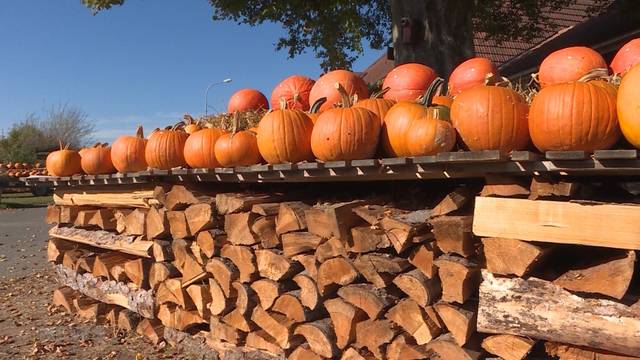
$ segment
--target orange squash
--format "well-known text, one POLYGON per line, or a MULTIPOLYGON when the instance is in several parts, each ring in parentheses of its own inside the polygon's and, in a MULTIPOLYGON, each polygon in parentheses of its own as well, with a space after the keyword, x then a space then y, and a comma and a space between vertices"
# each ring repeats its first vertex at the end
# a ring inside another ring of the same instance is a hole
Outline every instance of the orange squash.
MULTIPOLYGON (((381 98, 378 97, 379 94, 374 94, 371 98, 359 100, 352 107, 359 108, 363 108, 368 110, 374 113, 380 119, 381 125, 385 116, 388 111, 396 102, 393 100, 381 98)), ((388 91, 386 89, 379 95, 381 95, 388 91)))
POLYGON ((221 166, 215 154, 215 145, 221 136, 225 134, 223 130, 216 128, 204 128, 190 135, 186 141, 184 147, 184 157, 187 164, 192 168, 204 168, 211 169, 221 166))
POLYGON ((472 151, 487 150, 499 150, 505 152, 525 149, 530 142, 528 122, 527 120, 528 106, 524 99, 515 91, 509 88, 495 86, 481 85, 467 90, 455 97, 451 109, 451 115, 452 123, 466 146, 472 151))
POLYGON ((90 175, 107 174, 115 173, 116 171, 111 159, 111 150, 106 143, 102 144, 99 143, 90 148, 86 148, 81 155, 81 165, 82 169, 85 173, 90 175))
POLYGON ((456 67, 451 74, 448 82, 449 94, 455 96, 464 91, 478 85, 484 85, 487 77, 493 75, 498 76, 498 70, 495 64, 489 59, 480 57, 476 57, 465 61, 456 67))
POLYGON ((145 150, 145 158, 149 167, 162 170, 168 170, 175 167, 187 166, 183 152, 186 141, 189 136, 183 129, 181 123, 174 126, 152 132, 149 137, 145 150))
POLYGON ((191 134, 201 129, 201 127, 198 123, 192 116, 188 114, 184 114, 183 119, 184 125, 184 130, 187 134, 191 134))
POLYGON ((386 76, 382 86, 383 89, 389 88, 382 98, 397 101, 417 101, 420 96, 426 91, 437 76, 436 72, 431 68, 425 65, 416 63, 406 63, 398 66, 391 70, 386 76))
POLYGON ((316 158, 325 161, 365 159, 373 157, 377 147, 381 125, 380 120, 376 114, 362 107, 351 107, 351 101, 345 89, 337 82, 336 87, 342 97, 342 107, 327 110, 319 116, 313 128, 311 139, 311 148, 316 158))
POLYGON ((538 78, 541 88, 551 85, 576 81, 594 69, 607 68, 607 65, 604 59, 598 52, 588 47, 576 46, 555 51, 546 57, 541 64, 539 69, 538 78))
POLYGON ((46 168, 49 175, 54 176, 71 176, 77 174, 82 174, 81 159, 80 155, 77 151, 68 149, 68 145, 64 146, 60 141, 60 150, 49 153, 46 159, 46 168))
POLYGON ((318 111, 320 113, 329 109, 341 101, 341 95, 335 88, 335 83, 341 84, 350 96, 356 95, 360 98, 367 98, 369 94, 368 88, 364 80, 354 73, 346 70, 335 70, 325 74, 318 79, 311 90, 309 100, 312 105, 321 98, 325 98, 328 100, 322 104, 318 111))
POLYGON ((296 163, 305 160, 313 160, 313 155, 310 142, 311 134, 314 124, 307 114, 300 110, 288 109, 278 109, 267 113, 260 121, 257 133, 257 142, 259 151, 261 155, 269 164, 288 163, 296 163))
POLYGON ((144 171, 148 167, 145 157, 145 150, 147 141, 144 137, 142 126, 137 126, 135 136, 121 136, 112 144, 111 151, 111 159, 116 170, 121 173, 144 171))
POLYGON ((617 95, 617 111, 620 127, 626 139, 636 148, 640 148, 640 63, 633 66, 622 79, 617 95))
POLYGON ((293 75, 280 82, 272 91, 270 102, 273 109, 280 109, 280 99, 285 99, 287 108, 307 111, 310 107, 309 98, 311 90, 315 83, 315 81, 305 76, 297 75, 293 75))
POLYGON ((214 148, 216 158, 222 166, 227 167, 246 166, 258 164, 262 159, 260 155, 257 143, 257 137, 255 132, 248 130, 236 132, 237 119, 234 119, 235 123, 234 129, 232 133, 224 134, 218 138, 214 148))
POLYGON ((610 66, 614 73, 623 75, 629 70, 636 64, 640 63, 640 38, 636 38, 628 42, 617 52, 612 61, 610 66))
POLYGON ((230 113, 257 110, 269 110, 269 105, 266 96, 259 91, 255 89, 241 89, 232 95, 228 103, 227 111, 230 113))

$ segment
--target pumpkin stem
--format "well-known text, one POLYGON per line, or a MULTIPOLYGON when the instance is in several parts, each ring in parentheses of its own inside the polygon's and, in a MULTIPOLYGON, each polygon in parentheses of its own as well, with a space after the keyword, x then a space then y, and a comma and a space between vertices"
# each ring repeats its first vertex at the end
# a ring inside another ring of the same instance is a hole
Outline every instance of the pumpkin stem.
POLYGON ((101 144, 102 143, 99 142, 95 143, 92 147, 92 148, 96 148, 101 146, 101 144))
POLYGON ((327 100, 327 98, 326 97, 322 97, 315 101, 312 105, 309 112, 313 114, 318 113, 318 112, 320 108, 327 100))
POLYGON ((351 107, 352 104, 349 95, 346 90, 340 83, 336 83, 335 86, 336 90, 340 93, 342 106, 343 108, 347 108, 351 107))
POLYGON ((171 127, 168 128, 168 130, 178 131, 179 130, 183 130, 185 125, 184 122, 180 121, 171 127))
POLYGON ((183 122, 187 125, 193 124, 195 122, 193 118, 190 114, 186 113, 183 116, 183 122))
POLYGON ((238 128, 239 119, 238 118, 237 112, 235 113, 234 114, 232 120, 232 134, 234 134, 237 132, 238 128))
POLYGON ((587 82, 593 80, 609 80, 610 78, 608 71, 608 69, 604 68, 597 68, 591 70, 580 78, 577 82, 587 82))
POLYGON ((60 139, 58 139, 59 143, 60 150, 63 150, 64 149, 62 140, 60 139))
POLYGON ((282 97, 280 97, 279 101, 280 109, 285 110, 283 109, 287 109, 287 102, 286 98, 282 97))
POLYGON ((136 130, 136 137, 140 138, 144 138, 144 134, 142 125, 137 125, 136 130))
POLYGON ((439 90, 440 86, 444 83, 444 79, 440 77, 436 77, 438 78, 434 79, 426 91, 422 96, 422 101, 421 99, 420 104, 426 107, 431 106, 432 104, 433 97, 436 95, 439 90))
POLYGON ((369 97, 373 99, 382 98, 382 96, 390 90, 390 87, 387 87, 385 88, 373 93, 373 94, 369 97))

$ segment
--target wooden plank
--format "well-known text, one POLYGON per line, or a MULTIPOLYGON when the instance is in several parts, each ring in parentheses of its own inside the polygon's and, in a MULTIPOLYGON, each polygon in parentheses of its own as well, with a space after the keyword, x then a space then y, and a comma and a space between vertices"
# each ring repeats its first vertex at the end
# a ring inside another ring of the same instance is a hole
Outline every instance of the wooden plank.
POLYGON ((508 160, 508 155, 497 150, 485 150, 481 151, 471 151, 449 152, 438 153, 435 160, 439 163, 460 163, 483 162, 499 162, 508 160))
POLYGON ((151 249, 154 242, 143 240, 136 240, 131 236, 119 235, 104 231, 90 231, 81 229, 53 227, 49 232, 49 236, 79 243, 90 245, 95 247, 117 251, 133 255, 144 257, 151 258, 151 249))
POLYGON ((108 207, 132 207, 147 208, 153 205, 160 205, 153 195, 153 186, 126 185, 118 185, 102 187, 84 187, 81 189, 56 189, 53 198, 56 205, 78 206, 82 205, 86 205, 108 207))
POLYGON ((409 162, 409 158, 403 157, 400 157, 396 158, 386 158, 380 159, 380 164, 384 166, 394 166, 407 165, 409 162))
POLYGON ((545 154, 546 159, 551 160, 582 160, 587 159, 588 155, 586 152, 582 151, 547 151, 545 154))
POLYGON ((473 231, 477 236, 510 238, 522 240, 607 247, 634 250, 640 250, 640 227, 636 224, 640 223, 640 206, 626 205, 582 203, 482 197, 476 197, 474 215, 473 231))
POLYGON ((512 151, 510 157, 512 161, 523 162, 531 162, 540 160, 542 158, 541 154, 536 153, 528 151, 512 151))
POLYGON ((638 151, 634 149, 620 149, 616 150, 595 150, 593 156, 595 159, 602 160, 615 160, 622 159, 620 160, 636 159, 638 156, 638 151))

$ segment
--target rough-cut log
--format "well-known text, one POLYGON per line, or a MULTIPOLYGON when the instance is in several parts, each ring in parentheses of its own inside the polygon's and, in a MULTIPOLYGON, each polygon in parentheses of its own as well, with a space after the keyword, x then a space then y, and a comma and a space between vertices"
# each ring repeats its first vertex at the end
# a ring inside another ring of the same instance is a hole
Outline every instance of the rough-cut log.
POLYGON ((181 185, 173 185, 170 191, 166 193, 163 203, 166 209, 170 211, 174 211, 185 210, 189 206, 201 202, 192 192, 181 185))
POLYGON ((283 251, 285 256, 290 257, 299 254, 314 251, 322 241, 321 237, 311 233, 305 232, 295 232, 283 234, 281 238, 283 251))
POLYGON ((118 318, 120 311, 125 309, 118 306, 113 306, 112 308, 108 309, 108 310, 105 316, 105 323, 112 327, 117 327, 118 318))
POLYGON ((192 236, 189 230, 185 215, 183 211, 167 211, 166 215, 169 223, 169 227, 171 235, 173 239, 182 239, 187 238, 192 236))
POLYGON ((199 232, 204 230, 208 230, 214 228, 217 224, 217 220, 216 216, 215 211, 212 205, 207 203, 201 203, 190 205, 184 212, 185 216, 187 220, 189 230, 191 234, 195 234, 199 232))
POLYGON ((242 282, 251 282, 258 276, 258 272, 255 255, 253 251, 250 247, 227 244, 222 248, 220 253, 221 257, 227 258, 233 262, 239 271, 239 280, 242 282))
POLYGON ((177 278, 181 276, 181 274, 177 268, 171 263, 156 262, 152 264, 149 270, 149 284, 152 289, 156 290, 159 285, 166 280, 170 278, 177 278))
POLYGON ((511 335, 494 335, 486 338, 482 341, 482 348, 488 352, 505 360, 523 360, 528 355, 535 343, 534 340, 522 337, 511 335))
POLYGON ((321 237, 327 238, 335 237, 345 242, 349 241, 351 234, 350 229, 362 223, 362 219, 351 210, 354 208, 363 205, 363 201, 358 200, 348 202, 318 205, 305 211, 305 215, 308 231, 321 237))
POLYGON ((321 263, 329 259, 334 257, 339 256, 347 257, 347 253, 344 246, 343 242, 337 238, 332 237, 317 247, 316 252, 315 250, 316 259, 321 263))
POLYGON ((54 205, 48 205, 45 217, 45 223, 48 224, 56 224, 60 223, 60 211, 61 207, 54 205))
POLYGON ((390 307, 395 302, 396 298, 388 293, 384 288, 376 288, 370 284, 352 284, 340 288, 337 293, 342 299, 364 311, 370 319, 376 319, 382 316, 386 309, 390 307))
POLYGON ((456 302, 462 304, 477 290, 480 279, 480 274, 477 265, 466 259, 460 257, 448 255, 442 255, 436 260, 436 264, 441 282, 442 286, 442 300, 448 302, 456 302))
POLYGON ((94 210, 94 207, 84 206, 76 206, 72 204, 68 204, 68 206, 62 206, 60 209, 60 224, 74 224, 78 215, 78 211, 89 210, 94 210))
MULTIPOLYGON (((130 255, 123 254, 116 252, 108 252, 97 255, 94 262, 93 271, 93 275, 97 277, 101 276, 107 279, 115 279, 119 276, 116 275, 114 276, 115 271, 111 271, 116 267, 119 266, 123 267, 126 262, 135 259, 130 255)), ((124 273, 124 268, 122 268, 122 269, 124 273)))
POLYGON ((383 288, 391 284, 395 275, 404 271, 410 267, 409 262, 405 259, 388 254, 382 254, 372 253, 359 256, 352 262, 357 271, 363 275, 367 281, 371 283, 376 287, 383 288))
POLYGON ((423 345, 431 341, 441 333, 441 329, 425 312, 416 302, 411 299, 404 299, 400 301, 385 314, 386 318, 403 328, 415 341, 419 345, 423 345))
POLYGON ((125 234, 130 235, 139 236, 145 234, 146 226, 146 210, 140 209, 136 209, 131 212, 125 217, 125 234))
POLYGON ((313 312, 302 304, 301 299, 300 290, 294 290, 283 294, 276 299, 271 309, 273 311, 284 315, 297 323, 307 322, 317 318, 319 313, 313 312))
POLYGON ((290 289, 290 283, 284 282, 278 282, 268 279, 261 279, 252 283, 251 287, 255 292, 259 300, 261 307, 265 310, 270 309, 275 301, 280 295, 284 293, 290 289))
POLYGON ((385 216, 393 216, 406 212, 401 210, 389 207, 382 206, 380 205, 371 204, 367 205, 358 206, 352 209, 354 213, 371 225, 377 225, 381 219, 385 216))
POLYGON ((205 265, 209 259, 204 253, 201 249, 197 241, 192 241, 190 245, 190 249, 191 253, 197 262, 201 265, 205 265))
POLYGON ((160 284, 156 292, 156 300, 158 304, 171 303, 178 305, 184 309, 190 310, 195 309, 195 305, 183 287, 179 278, 170 278, 160 284))
POLYGON ((391 242, 384 230, 377 228, 372 228, 372 226, 359 226, 351 229, 351 240, 348 251, 358 253, 363 253, 391 247, 391 242))
POLYGON ((196 282, 206 278, 210 276, 205 270, 204 266, 199 263, 193 255, 187 254, 184 264, 182 268, 182 286, 186 288, 188 286, 196 282))
POLYGON ((263 350, 274 355, 284 357, 284 352, 282 348, 278 345, 276 340, 264 330, 257 330, 247 334, 245 344, 248 347, 263 350))
POLYGON ((225 297, 230 297, 232 286, 232 282, 239 279, 240 273, 237 267, 231 260, 224 258, 211 258, 206 265, 206 271, 212 274, 224 293, 225 297))
POLYGON ((325 358, 312 351, 308 343, 304 343, 299 346, 289 355, 288 360, 322 360, 325 358))
POLYGON ((339 349, 343 349, 356 340, 356 324, 367 319, 367 316, 365 312, 340 298, 334 298, 324 302, 325 307, 329 313, 331 318, 332 324, 336 337, 336 343, 339 349))
POLYGON ((247 314, 251 312, 256 305, 257 296, 253 290, 249 285, 245 284, 236 281, 232 283, 232 287, 234 288, 236 296, 235 309, 243 314, 247 314))
POLYGON ((281 203, 275 202, 273 203, 266 203, 254 204, 251 208, 251 212, 255 213, 262 216, 277 216, 279 212, 280 204, 281 203))
POLYGON ((476 252, 476 248, 477 242, 473 239, 472 230, 473 216, 443 216, 436 218, 430 220, 433 227, 432 231, 435 237, 438 248, 444 253, 454 253, 466 257, 474 256, 476 252))
POLYGON ((124 185, 74 188, 64 187, 56 189, 53 196, 54 203, 57 205, 72 206, 87 206, 137 208, 147 208, 153 205, 158 205, 159 203, 154 197, 154 192, 151 186, 144 184, 140 185, 136 184, 124 185))
POLYGON ((166 238, 170 234, 169 229, 169 223, 164 209, 158 209, 152 206, 147 213, 146 220, 146 235, 147 239, 159 239, 166 238))
POLYGON ((202 284, 193 284, 186 288, 186 290, 195 306, 198 313, 201 318, 206 319, 211 316, 209 309, 209 305, 212 300, 211 293, 208 285, 202 284))
POLYGON ((256 325, 250 320, 248 315, 243 314, 238 310, 234 310, 226 314, 221 320, 226 324, 235 328, 243 332, 248 332, 256 330, 256 325))
POLYGON ((400 253, 407 249, 411 244, 412 246, 414 236, 417 235, 427 227, 427 220, 430 216, 430 210, 420 210, 412 212, 391 214, 381 219, 380 225, 385 231, 397 253, 400 253))
POLYGON ((282 196, 278 194, 258 194, 236 193, 221 193, 216 195, 215 200, 216 207, 219 214, 224 215, 238 212, 249 211, 252 209, 253 205, 265 203, 269 203, 280 200, 282 196))
POLYGON ((505 197, 509 198, 520 197, 528 197, 530 193, 529 187, 521 181, 515 180, 507 180, 507 183, 489 183, 484 186, 479 196, 486 197, 505 197))
POLYGON ((314 353, 326 358, 336 358, 339 353, 338 349, 336 346, 336 338, 330 318, 325 318, 304 324, 298 325, 295 330, 295 334, 303 336, 314 353))
POLYGON ((274 248, 280 245, 280 239, 278 235, 275 230, 276 226, 275 216, 260 216, 255 220, 251 226, 251 231, 260 242, 262 248, 267 249, 274 248))
POLYGON ((311 310, 315 310, 320 302, 321 297, 315 281, 305 271, 293 277, 292 281, 293 280, 300 289, 300 300, 303 305, 311 310))
POLYGON ((190 255, 190 241, 182 239, 175 239, 171 242, 171 246, 173 254, 174 259, 173 263, 182 273, 183 268, 188 256, 190 255))
POLYGON ((264 249, 262 250, 255 250, 255 254, 258 271, 262 277, 277 281, 289 279, 302 270, 302 266, 301 264, 286 257, 281 254, 281 251, 275 250, 264 249))
POLYGON ((636 258, 636 253, 633 251, 627 251, 623 258, 618 258, 585 268, 581 269, 570 270, 552 282, 568 290, 586 293, 593 293, 605 295, 621 300, 626 293, 630 285, 634 273, 636 258))
POLYGON ((125 223, 126 217, 130 212, 131 214, 132 209, 115 209, 114 212, 114 216, 116 223, 116 232, 120 234, 123 233, 126 229, 126 225, 125 223))
POLYGON ((374 357, 368 353, 364 355, 360 354, 357 350, 351 347, 350 347, 344 351, 340 359, 343 360, 372 360, 376 358, 374 357))
POLYGON ((102 208, 97 210, 89 220, 89 224, 96 226, 101 229, 107 231, 112 231, 116 230, 117 225, 113 210, 109 209, 102 208))
POLYGON ((337 257, 328 260, 321 264, 318 270, 317 279, 317 283, 320 294, 324 295, 334 293, 339 286, 347 285, 352 283, 357 279, 359 274, 349 260, 341 257, 337 257))
POLYGON ((139 288, 144 289, 149 289, 149 276, 150 268, 152 263, 151 260, 143 258, 138 258, 127 261, 124 265, 124 270, 126 275, 129 280, 139 288))
POLYGON ((159 321, 154 319, 152 320, 146 318, 141 320, 138 324, 136 328, 136 333, 144 337, 152 343, 152 344, 156 345, 163 340, 164 332, 164 327, 159 321))
POLYGON ((211 300, 209 304, 209 310, 212 315, 222 315, 227 313, 232 310, 236 296, 235 288, 230 291, 229 295, 225 295, 225 294, 221 286, 215 278, 209 278, 209 288, 211 300))
MULTIPOLYGON (((357 323, 356 327, 356 347, 365 347, 379 359, 383 359, 386 352, 386 347, 400 331, 390 320, 368 320, 357 323)), ((455 359, 453 358, 444 358, 447 359, 455 359)))
POLYGON ((96 257, 96 253, 91 253, 86 254, 80 258, 78 260, 76 264, 76 271, 80 273, 88 272, 89 273, 93 273, 93 269, 96 257))
POLYGON ((227 234, 227 240, 234 245, 253 245, 259 242, 255 235, 251 231, 251 227, 257 217, 256 213, 246 212, 238 213, 225 215, 224 224, 225 233, 227 234))
POLYGON ((68 313, 75 313, 76 309, 74 305, 74 299, 81 295, 73 289, 67 286, 63 286, 54 290, 53 295, 53 300, 52 302, 54 305, 64 307, 68 313))
POLYGON ((425 307, 433 303, 437 297, 441 294, 442 290, 439 278, 435 277, 430 279, 425 276, 418 268, 413 270, 396 276, 393 282, 397 287, 405 293, 412 299, 417 302, 420 306, 425 307))
POLYGON ((132 311, 126 309, 122 309, 118 315, 117 327, 121 330, 127 331, 127 332, 135 330, 141 318, 138 314, 132 311))
POLYGON ((560 360, 635 360, 640 359, 640 357, 621 355, 601 350, 590 349, 588 348, 550 342, 546 342, 545 347, 546 353, 551 356, 555 356, 560 360))
POLYGON ((281 314, 275 313, 269 313, 263 309, 259 304, 253 310, 251 317, 252 321, 275 339, 278 346, 284 349, 288 349, 291 347, 292 329, 295 322, 292 320, 281 314))
POLYGON ((529 199, 534 200, 548 198, 571 198, 578 194, 580 188, 580 184, 576 183, 560 181, 559 182, 537 177, 533 177, 530 188, 530 194, 529 199))
POLYGON ((469 189, 465 187, 460 187, 450 193, 446 196, 432 209, 431 214, 432 217, 447 215, 463 208, 469 201, 473 199, 473 192, 469 189))
POLYGON ((467 343, 475 331, 476 327, 476 313, 469 309, 463 308, 447 303, 440 303, 435 305, 435 308, 438 314, 458 345, 462 347, 467 343))
POLYGON ((76 309, 76 314, 85 319, 93 320, 96 323, 104 323, 104 318, 109 308, 105 303, 96 300, 88 297, 80 296, 81 297, 74 298, 73 302, 76 309))
POLYGON ((631 355, 640 354, 640 314, 629 307, 611 300, 587 299, 579 297, 549 282, 533 278, 526 280, 519 278, 510 279, 494 277, 490 272, 482 271, 483 280, 480 287, 480 300, 477 324, 478 331, 497 334, 509 334, 585 346, 631 355))
POLYGON ((408 335, 401 333, 393 339, 393 341, 388 345, 386 355, 386 360, 403 360, 426 359, 430 356, 425 347, 417 345, 408 335))
POLYGON ((317 280, 318 266, 315 256, 315 254, 301 254, 292 257, 292 260, 297 261, 303 266, 305 271, 309 277, 315 281, 317 280))
POLYGON ((480 359, 481 353, 475 350, 463 348, 456 344, 451 334, 447 333, 432 341, 426 345, 427 350, 437 355, 441 359, 472 360, 476 360, 480 359))
POLYGON ((73 249, 77 247, 77 244, 71 242, 56 238, 52 238, 48 240, 47 251, 47 259, 49 262, 60 263, 63 259, 65 252, 73 249))
POLYGON ((491 272, 496 274, 507 275, 511 274, 522 277, 528 274, 544 257, 548 253, 547 249, 541 247, 537 245, 515 239, 499 238, 483 238, 482 241, 484 254, 486 258, 486 268, 491 272))
POLYGON ((171 328, 176 328, 176 320, 177 306, 174 304, 167 303, 159 305, 156 317, 158 318, 164 327, 171 328))
POLYGON ((54 227, 49 231, 49 235, 53 237, 106 249, 113 250, 133 255, 144 257, 150 257, 151 249, 153 243, 150 241, 135 240, 133 236, 120 235, 100 230, 94 231, 90 231, 74 228, 66 228, 54 227))
POLYGON ((290 232, 307 230, 307 226, 305 218, 305 211, 311 207, 303 202, 296 201, 294 202, 285 202, 280 204, 278 214, 276 221, 276 233, 279 235, 290 232))
POLYGON ((77 249, 73 249, 65 251, 62 257, 62 265, 72 270, 76 270, 76 264, 81 257, 90 255, 88 250, 76 248, 77 249))
POLYGON ((79 210, 77 213, 74 223, 73 223, 75 227, 82 228, 87 228, 92 227, 91 220, 97 211, 97 210, 93 209, 91 210, 79 210))
POLYGON ((226 243, 227 245, 226 235, 224 232, 218 229, 214 229, 212 230, 199 232, 196 237, 196 242, 203 253, 209 258, 219 255, 220 250, 226 243))
POLYGON ((420 244, 412 249, 409 255, 408 261, 414 266, 422 272, 426 277, 430 279, 437 275, 437 268, 435 264, 435 259, 440 253, 434 242, 428 242, 426 243, 420 244))
POLYGON ((210 331, 209 336, 213 339, 217 341, 223 341, 230 344, 238 346, 245 338, 245 334, 237 329, 231 326, 224 323, 220 320, 218 316, 211 316, 209 321, 210 327, 210 331))
POLYGON ((196 310, 184 310, 177 306, 175 316, 175 329, 181 331, 185 331, 202 324, 205 324, 207 321, 202 318, 196 310))
MULTIPOLYGON (((130 279, 126 276, 125 268, 124 267, 126 263, 127 262, 131 260, 126 260, 128 261, 118 263, 112 266, 110 269, 111 280, 114 280, 119 282, 130 283, 130 279)), ((94 260, 94 264, 95 266, 95 262, 94 260)))
POLYGON ((171 242, 166 240, 154 240, 152 246, 151 251, 153 259, 158 262, 172 261, 174 258, 171 246, 171 242))

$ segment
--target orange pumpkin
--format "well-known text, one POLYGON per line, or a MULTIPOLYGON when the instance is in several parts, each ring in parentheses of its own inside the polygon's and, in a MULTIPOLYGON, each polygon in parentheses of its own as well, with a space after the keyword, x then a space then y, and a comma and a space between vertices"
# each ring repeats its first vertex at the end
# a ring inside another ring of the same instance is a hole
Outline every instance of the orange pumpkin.
POLYGON ((145 158, 149 167, 162 170, 168 170, 175 167, 187 166, 183 152, 186 141, 189 136, 182 128, 183 124, 178 125, 155 131, 150 135, 145 150, 145 158))
POLYGON ((305 160, 313 160, 313 155, 310 142, 311 134, 314 124, 307 114, 299 110, 289 109, 278 109, 267 113, 260 121, 257 133, 257 138, 258 148, 261 155, 269 164, 288 163, 296 163, 305 160))
POLYGON ((256 134, 248 130, 229 133, 220 136, 215 145, 215 157, 223 167, 247 166, 257 164, 261 162, 261 158, 258 147, 256 134))
POLYGON ((633 66, 622 79, 617 96, 617 113, 619 122, 622 132, 627 140, 636 148, 640 148, 640 63, 633 66))
POLYGON ((285 99, 287 108, 292 109, 296 109, 306 111, 310 108, 309 98, 311 90, 315 83, 315 81, 307 77, 299 75, 293 75, 280 82, 272 91, 270 102, 273 109, 280 109, 280 99, 285 99))
POLYGON ((455 96, 468 89, 478 85, 484 85, 487 76, 498 75, 498 70, 495 64, 489 59, 480 57, 476 57, 465 61, 456 67, 451 74, 448 82, 449 94, 455 96))
POLYGON ((86 148, 81 155, 81 165, 82 169, 85 173, 90 175, 107 174, 115 173, 116 171, 111 158, 111 150, 106 143, 102 144, 99 143, 90 148, 86 148))
POLYGON ((431 68, 425 65, 416 63, 407 63, 396 67, 389 72, 385 78, 382 87, 384 89, 389 88, 382 98, 397 101, 416 101, 426 91, 437 76, 436 72, 431 68))
POLYGON ((185 123, 184 129, 187 134, 191 134, 201 129, 201 127, 198 123, 198 122, 194 120, 192 116, 188 114, 184 114, 183 119, 184 125, 185 123))
POLYGON ((636 64, 640 63, 640 37, 632 40, 627 43, 617 52, 612 61, 610 66, 614 73, 623 75, 629 70, 636 64))
POLYGON ((63 147, 62 143, 60 141, 60 150, 49 153, 46 159, 46 168, 48 173, 52 176, 69 176, 82 173, 81 158, 78 152, 73 150, 69 150, 67 145, 63 147))
POLYGON ((269 109, 269 105, 266 96, 259 91, 254 89, 242 89, 233 94, 230 99, 228 103, 227 111, 230 113, 247 111, 264 109, 265 110, 269 109))
POLYGON ((326 97, 323 97, 314 102, 309 111, 307 114, 314 124, 317 120, 320 114, 319 115, 319 110, 322 105, 327 101, 326 97))
POLYGON ((342 107, 327 110, 319 116, 313 128, 311 139, 311 146, 314 156, 322 161, 351 160, 371 158, 375 153, 378 143, 381 124, 377 115, 363 107, 351 107, 351 101, 345 89, 340 84, 336 83, 336 88, 342 96, 342 107))
POLYGON ((184 147, 184 157, 187 164, 193 168, 205 168, 212 169, 221 165, 215 155, 215 144, 221 136, 225 134, 223 130, 216 128, 204 128, 190 135, 186 141, 184 147))
POLYGON ((352 106, 355 108, 363 108, 368 110, 374 113, 380 120, 381 124, 383 123, 383 119, 390 108, 396 103, 394 100, 379 98, 376 96, 372 96, 371 98, 359 100, 352 106))
POLYGON ((325 74, 318 79, 311 90, 309 100, 312 105, 321 98, 325 97, 327 100, 319 109, 319 113, 329 109, 341 101, 341 95, 335 87, 335 83, 341 84, 350 96, 356 95, 360 98, 367 98, 369 94, 368 88, 364 80, 354 73, 346 70, 335 70, 325 74))
POLYGON ((453 125, 468 148, 473 151, 486 150, 499 150, 506 152, 525 149, 530 142, 527 118, 528 106, 524 99, 515 91, 509 88, 494 86, 481 85, 472 88, 459 94, 454 100, 451 109, 451 117, 453 125))
POLYGON ((544 88, 536 95, 531 105, 529 116, 529 128, 534 145, 541 151, 557 150, 562 151, 580 150, 590 152, 597 150, 608 149, 618 141, 621 135, 616 112, 616 95, 612 88, 604 85, 599 81, 582 81, 552 85, 544 88))
POLYGON ((594 69, 607 68, 607 65, 604 59, 599 53, 592 49, 587 47, 578 46, 576 47, 570 47, 555 51, 546 57, 541 64, 539 69, 538 78, 541 88, 551 85, 576 81, 594 69))
POLYGON ((147 141, 144 137, 142 126, 137 126, 135 136, 121 136, 112 144, 111 151, 111 159, 115 168, 121 173, 144 171, 148 166, 145 157, 145 150, 147 141))

